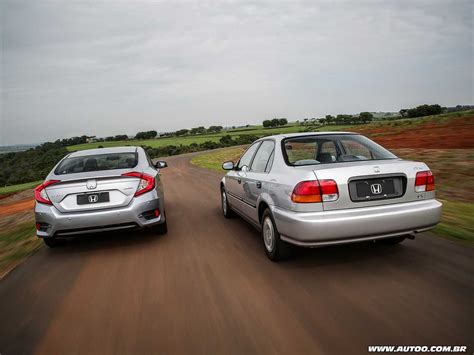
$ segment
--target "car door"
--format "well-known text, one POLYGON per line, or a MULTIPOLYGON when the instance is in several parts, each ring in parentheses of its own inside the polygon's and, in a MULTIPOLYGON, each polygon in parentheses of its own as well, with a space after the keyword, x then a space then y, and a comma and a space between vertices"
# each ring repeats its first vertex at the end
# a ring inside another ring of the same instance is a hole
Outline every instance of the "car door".
POLYGON ((241 157, 235 169, 235 170, 229 172, 226 176, 226 191, 228 196, 228 200, 231 206, 243 213, 246 213, 246 206, 242 199, 245 194, 244 189, 246 182, 247 174, 249 170, 254 156, 260 144, 260 141, 251 145, 241 157))
POLYGON ((257 202, 258 202, 260 195, 268 189, 269 172, 273 163, 273 159, 275 147, 275 143, 272 139, 262 141, 252 161, 250 169, 246 174, 245 186, 243 186, 244 194, 243 198, 246 208, 246 213, 254 222, 259 223, 258 218, 257 202))

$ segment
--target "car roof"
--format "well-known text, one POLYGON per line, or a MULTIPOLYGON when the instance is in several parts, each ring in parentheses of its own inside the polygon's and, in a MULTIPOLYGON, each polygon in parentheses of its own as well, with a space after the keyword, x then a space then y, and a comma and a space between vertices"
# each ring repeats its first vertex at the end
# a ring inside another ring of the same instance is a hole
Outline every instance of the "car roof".
POLYGON ((337 134, 338 135, 345 134, 346 135, 359 134, 355 132, 330 131, 326 131, 324 132, 307 132, 291 133, 268 136, 260 138, 262 140, 266 138, 270 138, 270 137, 275 139, 280 140, 287 138, 298 137, 310 136, 325 135, 337 134))
POLYGON ((86 156, 103 154, 122 153, 133 153, 137 151, 138 147, 134 146, 123 146, 119 147, 101 148, 100 148, 77 151, 72 153, 67 157, 75 157, 86 156))

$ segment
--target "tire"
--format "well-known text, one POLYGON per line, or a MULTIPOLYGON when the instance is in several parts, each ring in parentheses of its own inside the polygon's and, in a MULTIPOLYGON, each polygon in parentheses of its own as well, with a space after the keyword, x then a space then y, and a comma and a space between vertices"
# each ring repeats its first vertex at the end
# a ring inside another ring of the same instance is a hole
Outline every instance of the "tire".
POLYGON ((165 218, 165 222, 154 226, 152 228, 153 232, 158 235, 163 235, 167 233, 167 221, 165 218))
POLYGON ((228 202, 228 200, 226 192, 224 188, 221 188, 221 204, 222 212, 225 218, 232 218, 235 214, 233 210, 231 208, 228 202))
POLYGON ((163 214, 165 218, 165 222, 155 225, 152 227, 152 231, 156 234, 159 235, 163 235, 167 233, 167 225, 166 212, 165 210, 163 214))
POLYGON ((268 258, 273 261, 280 261, 288 259, 291 255, 291 246, 287 243, 281 240, 280 235, 277 229, 272 215, 270 210, 266 209, 263 214, 261 222, 262 236, 265 251, 268 258))
POLYGON ((60 245, 60 241, 56 238, 54 237, 51 237, 47 238, 43 238, 43 240, 44 244, 48 246, 49 248, 53 248, 58 246, 60 245))
POLYGON ((401 236, 397 237, 387 238, 379 240, 380 243, 384 245, 393 245, 398 244, 404 241, 407 238, 404 236, 401 236))

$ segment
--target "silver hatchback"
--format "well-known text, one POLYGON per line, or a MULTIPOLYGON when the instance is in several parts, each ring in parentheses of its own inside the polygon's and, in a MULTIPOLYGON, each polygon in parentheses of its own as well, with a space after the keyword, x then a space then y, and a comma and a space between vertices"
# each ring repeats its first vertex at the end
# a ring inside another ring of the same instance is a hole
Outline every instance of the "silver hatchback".
POLYGON ((47 176, 45 182, 35 189, 35 212, 37 236, 43 239, 48 246, 56 246, 60 237, 68 237, 80 234, 143 227, 152 227, 159 235, 167 232, 164 195, 159 169, 166 167, 166 162, 160 161, 154 165, 141 147, 117 147, 87 150, 71 153, 61 160, 47 176))
POLYGON ((289 254, 289 244, 300 246, 313 247, 374 240, 379 240, 390 244, 402 242, 407 237, 413 239, 415 234, 432 228, 440 221, 442 204, 435 199, 435 187, 433 175, 425 163, 402 160, 366 137, 347 132, 315 133, 279 135, 256 140, 246 151, 235 166, 233 162, 225 162, 222 167, 229 171, 221 182, 221 192, 222 210, 225 217, 229 217, 235 212, 261 230, 266 253, 271 260, 285 259, 289 254))

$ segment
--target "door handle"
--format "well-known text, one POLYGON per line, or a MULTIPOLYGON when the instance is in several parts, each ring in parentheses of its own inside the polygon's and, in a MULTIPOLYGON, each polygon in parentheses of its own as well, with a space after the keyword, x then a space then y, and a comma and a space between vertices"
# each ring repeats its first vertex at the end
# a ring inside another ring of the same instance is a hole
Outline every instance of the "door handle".
POLYGON ((262 183, 259 181, 257 183, 256 181, 256 186, 259 190, 262 186, 262 183))
POLYGON ((237 181, 240 185, 242 181, 241 178, 238 178, 237 181))

